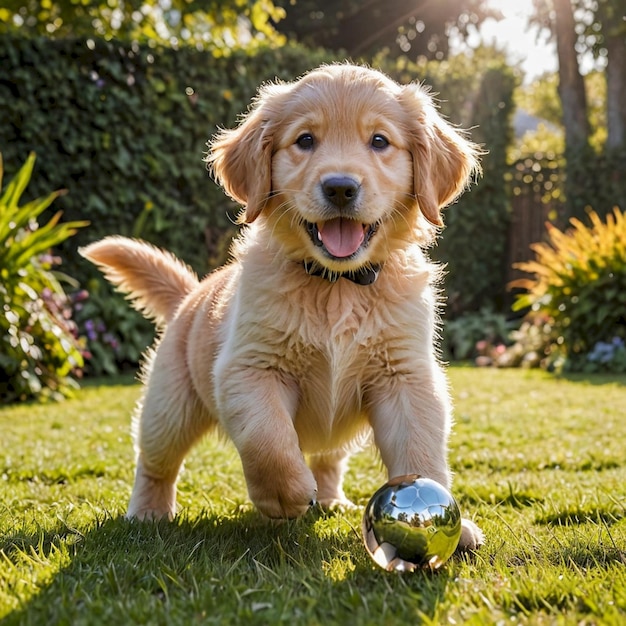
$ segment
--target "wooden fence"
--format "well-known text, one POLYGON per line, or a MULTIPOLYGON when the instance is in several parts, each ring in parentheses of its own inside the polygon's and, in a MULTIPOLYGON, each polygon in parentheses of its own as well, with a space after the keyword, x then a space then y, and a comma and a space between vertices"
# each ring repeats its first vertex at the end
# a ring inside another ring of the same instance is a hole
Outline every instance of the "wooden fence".
POLYGON ((511 191, 512 195, 511 208, 511 219, 508 236, 508 259, 507 284, 514 280, 528 275, 514 268, 514 264, 530 260, 535 257, 530 245, 545 240, 546 234, 546 222, 550 221, 560 226, 560 217, 562 217, 563 203, 558 200, 563 183, 558 165, 555 161, 542 158, 539 154, 536 159, 525 159, 518 162, 512 167, 511 191))
POLYGON ((541 198, 530 192, 513 196, 511 219, 508 236, 508 264, 507 284, 511 281, 528 275, 514 268, 514 264, 534 259, 534 254, 530 247, 534 243, 544 240, 546 232, 546 223, 555 207, 541 201, 541 198))

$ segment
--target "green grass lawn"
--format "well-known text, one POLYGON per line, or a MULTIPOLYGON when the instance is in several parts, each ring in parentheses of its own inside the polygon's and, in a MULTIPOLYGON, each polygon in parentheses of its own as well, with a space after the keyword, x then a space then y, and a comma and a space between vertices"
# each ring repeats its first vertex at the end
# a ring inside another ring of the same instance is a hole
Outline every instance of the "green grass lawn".
POLYGON ((372 449, 355 456, 346 483, 346 493, 361 509, 327 514, 312 511, 305 518, 277 525, 264 521, 249 505, 238 458, 230 444, 208 438, 191 454, 179 484, 180 515, 174 523, 129 523, 122 518, 133 480, 133 453, 129 433, 129 414, 140 388, 125 381, 83 389, 75 399, 58 404, 13 406, 0 409, 0 620, 1 624, 66 625, 133 624, 373 624, 626 624, 626 379, 558 379, 544 373, 452 367, 450 372, 458 422, 451 442, 451 464, 456 474, 454 492, 465 515, 473 517, 487 533, 487 543, 476 556, 455 557, 438 573, 391 574, 378 569, 368 557, 359 536, 362 508, 385 477, 372 449))

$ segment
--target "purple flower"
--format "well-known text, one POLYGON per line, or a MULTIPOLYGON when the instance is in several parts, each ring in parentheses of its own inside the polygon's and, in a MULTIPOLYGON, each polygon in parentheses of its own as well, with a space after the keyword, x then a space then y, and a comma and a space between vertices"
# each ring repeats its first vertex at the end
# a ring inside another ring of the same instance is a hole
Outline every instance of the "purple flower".
POLYGON ((93 320, 90 319, 85 322, 85 329, 87 336, 89 340, 94 341, 96 340, 98 335, 97 334, 93 320))

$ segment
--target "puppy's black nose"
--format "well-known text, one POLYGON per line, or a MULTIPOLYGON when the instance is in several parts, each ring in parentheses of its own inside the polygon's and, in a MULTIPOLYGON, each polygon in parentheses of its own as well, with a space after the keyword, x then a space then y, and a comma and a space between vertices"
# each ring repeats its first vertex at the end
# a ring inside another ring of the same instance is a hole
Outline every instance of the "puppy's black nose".
POLYGON ((359 183, 354 179, 348 176, 332 176, 323 180, 321 185, 324 196, 333 204, 339 208, 344 208, 353 203, 359 193, 360 187, 359 183))

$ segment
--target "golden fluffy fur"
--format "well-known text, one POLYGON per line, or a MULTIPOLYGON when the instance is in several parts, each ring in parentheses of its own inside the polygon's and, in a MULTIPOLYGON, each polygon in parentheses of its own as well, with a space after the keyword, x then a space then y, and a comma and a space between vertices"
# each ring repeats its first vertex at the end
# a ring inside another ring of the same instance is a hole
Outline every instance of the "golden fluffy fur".
MULTIPOLYGON (((136 420, 137 476, 127 515, 141 518, 175 516, 176 482, 185 455, 204 433, 217 426, 230 436, 240 455, 251 500, 263 514, 273 518, 300 516, 315 499, 325 506, 348 504, 341 486, 347 458, 356 445, 371 434, 390 477, 416 472, 451 487, 446 452, 452 415, 446 378, 435 352, 438 268, 427 259, 423 250, 441 224, 440 211, 463 191, 477 166, 478 148, 439 116, 427 91, 417 84, 401 86, 374 70, 345 64, 320 67, 293 83, 265 85, 237 129, 221 131, 211 144, 208 160, 216 178, 230 196, 245 206, 245 226, 233 247, 233 261, 201 280, 172 256, 145 243, 111 236, 81 251, 146 313, 165 328, 145 367, 145 393, 136 420), (367 285, 354 278, 365 274, 367 285)), ((461 548, 476 548, 482 541, 482 532, 471 522, 464 519, 461 548)))

